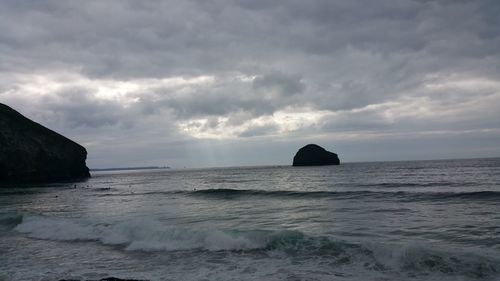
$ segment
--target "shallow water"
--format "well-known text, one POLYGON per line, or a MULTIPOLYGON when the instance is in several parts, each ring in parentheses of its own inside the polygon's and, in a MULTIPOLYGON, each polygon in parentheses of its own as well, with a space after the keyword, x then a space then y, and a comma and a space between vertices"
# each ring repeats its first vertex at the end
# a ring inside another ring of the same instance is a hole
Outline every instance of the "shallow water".
POLYGON ((24 280, 95 279, 111 276, 160 280, 500 280, 500 159, 354 163, 321 167, 267 167, 109 172, 96 173, 86 182, 0 189, 0 280, 24 280))

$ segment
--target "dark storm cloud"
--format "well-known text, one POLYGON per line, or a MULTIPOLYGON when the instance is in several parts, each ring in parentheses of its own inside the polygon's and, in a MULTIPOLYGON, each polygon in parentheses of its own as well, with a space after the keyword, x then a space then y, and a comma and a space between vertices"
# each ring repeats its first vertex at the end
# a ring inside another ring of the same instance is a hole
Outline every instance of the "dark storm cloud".
POLYGON ((91 89, 81 88, 70 88, 59 91, 50 96, 45 98, 42 103, 47 109, 48 114, 47 119, 52 119, 56 122, 62 123, 72 127, 88 127, 92 128, 104 126, 112 126, 126 121, 123 109, 120 105, 113 102, 100 100, 96 98, 91 89))
POLYGON ((269 124, 265 125, 261 125, 253 126, 240 133, 239 136, 244 137, 250 137, 266 135, 276 133, 279 129, 279 127, 275 124, 269 124))
POLYGON ((249 96, 248 87, 238 84, 231 85, 225 84, 225 87, 214 86, 212 87, 190 87, 184 90, 163 88, 154 89, 146 94, 142 93, 136 94, 139 102, 134 106, 141 108, 141 112, 145 114, 153 114, 157 113, 161 110, 170 110, 177 118, 184 119, 212 116, 223 116, 233 112, 242 111, 252 112, 258 115, 273 112, 275 108, 261 101, 256 97, 249 96))
POLYGON ((301 61, 309 56, 323 56, 323 62, 336 63, 335 55, 344 55, 352 50, 359 50, 384 55, 400 54, 405 62, 420 55, 431 56, 439 61, 450 60, 447 64, 452 64, 458 54, 463 59, 497 55, 498 35, 493 28, 499 24, 497 3, 493 1, 444 1, 428 2, 406 1, 314 1, 306 3, 302 1, 274 1, 270 4, 237 3, 229 1, 184 1, 175 3, 150 1, 142 3, 135 1, 101 1, 71 2, 48 1, 41 4, 25 4, 6 3, 2 13, 2 46, 9 57, 17 56, 21 65, 32 62, 31 67, 42 68, 55 64, 79 66, 85 74, 94 77, 159 77, 175 74, 192 74, 235 70, 250 73, 265 71, 271 66, 282 69, 293 65, 292 71, 305 72, 301 61))
POLYGON ((206 85, 191 85, 186 87, 173 89, 165 88, 157 88, 145 93, 136 93, 139 100, 138 107, 141 107, 144 113, 152 113, 160 109, 168 109, 175 113, 178 118, 185 119, 198 117, 217 116, 225 116, 231 114, 235 114, 242 118, 240 112, 246 112, 246 118, 253 118, 272 113, 279 109, 292 103, 294 98, 292 96, 303 93, 305 86, 301 81, 300 77, 296 75, 288 75, 278 72, 274 72, 259 76, 251 81, 243 81, 238 79, 218 80, 208 86, 206 85))
POLYGON ((279 96, 287 96, 302 93, 305 88, 304 84, 300 81, 300 77, 293 77, 277 72, 279 73, 272 73, 256 77, 253 81, 253 86, 254 90, 267 92, 270 93, 275 92, 279 96))
POLYGON ((173 142, 183 138, 178 124, 198 124, 197 131, 223 130, 225 126, 247 126, 236 132, 240 140, 250 136, 275 135, 284 121, 272 120, 278 112, 303 110, 326 115, 308 122, 294 121, 296 137, 307 137, 327 132, 376 131, 380 132, 442 130, 498 129, 498 108, 500 101, 500 4, 497 0, 457 1, 383 0, 379 1, 333 1, 329 0, 245 1, 9 1, 0 0, 0 102, 8 103, 47 124, 86 140, 105 138, 115 140, 136 130, 135 143, 161 143, 165 135, 173 142), (155 81, 180 76, 187 81, 179 84, 155 81), (213 77, 209 82, 188 82, 202 76, 213 77), (127 83, 136 85, 113 88, 113 83, 127 83), (103 98, 111 87, 116 96, 103 98), (254 119, 264 117, 269 121, 252 123, 254 119), (106 83, 107 87, 99 88, 99 83, 106 83), (55 79, 58 86, 49 86, 55 79), (73 74, 67 78, 60 73, 73 74))

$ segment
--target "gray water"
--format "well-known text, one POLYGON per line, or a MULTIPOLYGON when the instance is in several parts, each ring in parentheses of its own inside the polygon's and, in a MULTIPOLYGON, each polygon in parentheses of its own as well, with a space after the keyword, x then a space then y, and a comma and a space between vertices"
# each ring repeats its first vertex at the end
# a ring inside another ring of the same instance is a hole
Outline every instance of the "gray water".
POLYGON ((4 188, 0 190, 0 280, 22 280, 97 279, 110 276, 156 280, 500 280, 500 159, 484 159, 367 163, 350 163, 337 166, 311 167, 291 167, 287 166, 111 172, 94 173, 92 178, 85 182, 4 188))

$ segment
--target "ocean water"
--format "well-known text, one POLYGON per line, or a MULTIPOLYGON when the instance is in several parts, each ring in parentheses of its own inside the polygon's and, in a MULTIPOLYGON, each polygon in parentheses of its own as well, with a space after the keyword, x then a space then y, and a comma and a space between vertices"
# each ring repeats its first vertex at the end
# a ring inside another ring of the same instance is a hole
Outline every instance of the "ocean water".
POLYGON ((0 280, 22 280, 97 279, 111 276, 155 280, 500 280, 500 159, 485 159, 364 163, 349 163, 338 166, 310 167, 292 167, 288 166, 109 172, 94 173, 89 181, 38 186, 13 187, 0 189, 0 280))

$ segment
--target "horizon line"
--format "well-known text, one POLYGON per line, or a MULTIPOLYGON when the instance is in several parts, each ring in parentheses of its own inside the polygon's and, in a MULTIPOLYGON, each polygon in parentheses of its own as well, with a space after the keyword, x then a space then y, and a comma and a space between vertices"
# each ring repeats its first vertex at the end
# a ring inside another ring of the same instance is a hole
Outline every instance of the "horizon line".
MULTIPOLYGON (((170 170, 199 169, 206 169, 229 168, 241 168, 264 167, 277 167, 292 166, 292 164, 258 164, 256 165, 241 165, 213 166, 191 167, 187 167, 155 166, 148 166, 126 167, 120 167, 98 168, 89 168, 90 171, 108 171, 131 170, 148 170, 146 169, 155 170, 166 169, 170 170)), ((410 162, 433 161, 439 161, 462 160, 468 160, 493 159, 500 158, 500 156, 492 156, 490 157, 482 157, 460 158, 448 158, 426 159, 395 160, 391 160, 357 161, 351 161, 339 162, 342 164, 381 163, 384 162, 410 162)))

